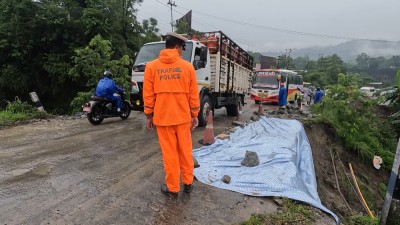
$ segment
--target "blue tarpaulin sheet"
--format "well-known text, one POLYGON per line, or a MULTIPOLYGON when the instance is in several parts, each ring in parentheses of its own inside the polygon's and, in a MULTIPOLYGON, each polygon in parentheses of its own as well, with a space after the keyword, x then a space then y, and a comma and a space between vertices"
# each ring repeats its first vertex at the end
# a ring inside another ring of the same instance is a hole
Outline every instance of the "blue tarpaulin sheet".
POLYGON ((339 218, 322 204, 317 192, 317 186, 311 147, 303 126, 299 121, 295 120, 261 117, 259 121, 250 124, 242 128, 237 128, 235 132, 230 135, 230 139, 224 140, 217 139, 215 143, 209 146, 205 146, 194 150, 193 154, 201 166, 196 168, 194 172, 196 178, 201 182, 216 187, 241 193, 252 196, 276 196, 285 197, 307 203, 322 210, 331 215, 339 225, 339 218), (259 158, 259 165, 252 167, 241 166, 241 161, 245 158, 246 151, 256 152, 259 158), (222 179, 224 175, 230 176, 231 180, 229 184, 224 183, 222 179))

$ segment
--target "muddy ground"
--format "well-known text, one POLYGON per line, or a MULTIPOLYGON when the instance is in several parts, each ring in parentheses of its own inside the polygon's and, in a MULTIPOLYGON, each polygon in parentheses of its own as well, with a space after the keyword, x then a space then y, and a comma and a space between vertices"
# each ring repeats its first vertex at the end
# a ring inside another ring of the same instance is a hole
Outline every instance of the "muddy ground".
MULTIPOLYGON (((148 132, 145 127, 145 116, 139 112, 133 112, 128 120, 106 119, 100 126, 92 126, 85 118, 67 117, 59 117, 47 120, 41 120, 0 130, 0 224, 166 224, 238 224, 248 219, 252 213, 272 213, 277 211, 279 207, 270 197, 253 197, 205 185, 197 181, 194 182, 195 190, 189 195, 180 192, 178 199, 170 199, 160 193, 160 186, 163 182, 164 176, 161 154, 155 132, 148 132)), ((331 165, 326 150, 335 146, 342 152, 341 145, 331 137, 326 127, 307 124, 305 128, 313 148, 319 195, 323 204, 342 217, 346 214, 346 210, 332 180, 331 165)), ((216 135, 228 130, 235 118, 225 116, 225 109, 217 110, 214 120, 214 131, 216 135)), ((318 210, 314 210, 318 219, 315 224, 336 224, 330 216, 318 210)), ((241 119, 248 120, 259 107, 248 100, 241 119)), ((203 136, 204 128, 198 128, 193 133, 193 148, 202 147, 198 142, 203 136)), ((359 204, 353 201, 352 206, 355 210, 362 211, 359 204)), ((276 105, 267 105, 263 109, 276 110, 276 105)), ((376 179, 381 180, 386 178, 377 172, 376 179)), ((359 173, 367 174, 368 169, 360 170, 356 167, 359 173)), ((344 159, 350 162, 354 158, 350 155, 344 159)))

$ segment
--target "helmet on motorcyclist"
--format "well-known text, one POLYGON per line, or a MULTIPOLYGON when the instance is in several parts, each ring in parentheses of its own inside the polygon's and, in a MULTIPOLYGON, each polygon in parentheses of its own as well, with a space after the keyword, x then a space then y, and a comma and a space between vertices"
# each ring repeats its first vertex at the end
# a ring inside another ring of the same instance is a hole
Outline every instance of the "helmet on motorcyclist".
POLYGON ((105 71, 104 73, 104 77, 108 77, 108 78, 112 79, 113 75, 110 71, 105 71))

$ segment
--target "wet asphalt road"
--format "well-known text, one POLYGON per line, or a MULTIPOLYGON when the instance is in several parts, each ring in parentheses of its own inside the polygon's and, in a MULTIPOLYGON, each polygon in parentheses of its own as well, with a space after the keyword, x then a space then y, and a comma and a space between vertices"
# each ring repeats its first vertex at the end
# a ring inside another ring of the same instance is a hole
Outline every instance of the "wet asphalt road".
MULTIPOLYGON (((246 196, 242 194, 212 187, 195 181, 193 191, 190 195, 180 192, 178 199, 169 199, 159 191, 164 179, 162 160, 156 133, 147 131, 145 127, 145 116, 141 113, 134 111, 126 121, 118 118, 107 119, 99 126, 92 126, 86 118, 74 119, 63 118, 39 121, 6 129, 0 130, 0 225, 27 224, 180 224, 238 224, 248 219, 252 213, 269 213, 276 212, 278 208, 271 198, 246 196)), ((226 116, 225 109, 216 110, 214 121, 214 135, 231 130, 234 118, 226 116)), ((245 101, 249 103, 243 108, 242 120, 246 121, 259 106, 250 101, 245 101)), ((204 128, 197 128, 192 134, 194 149, 202 146, 197 142, 203 138, 204 128)), ((320 219, 314 224, 334 224, 332 218, 320 212, 320 219)), ((277 105, 263 105, 264 109, 273 110, 277 109, 277 105)))
MULTIPOLYGON (((143 113, 133 112, 127 120, 123 121, 118 118, 106 119, 100 126, 92 126, 85 118, 77 119, 54 119, 37 121, 33 123, 0 130, 0 224, 162 224, 237 224, 249 218, 253 212, 276 212, 276 207, 270 198, 251 197, 205 185, 197 181, 194 182, 195 190, 189 195, 180 192, 178 199, 170 199, 159 192, 164 178, 161 154, 155 132, 148 132, 145 127, 145 119, 143 113)), ((225 109, 217 110, 214 120, 214 131, 216 135, 229 129, 234 118, 226 116, 225 109)), ((204 128, 198 128, 193 133, 193 143, 195 149, 201 146, 197 143, 203 136, 204 128)), ((243 119, 247 120, 258 107, 251 102, 244 109, 243 119)))

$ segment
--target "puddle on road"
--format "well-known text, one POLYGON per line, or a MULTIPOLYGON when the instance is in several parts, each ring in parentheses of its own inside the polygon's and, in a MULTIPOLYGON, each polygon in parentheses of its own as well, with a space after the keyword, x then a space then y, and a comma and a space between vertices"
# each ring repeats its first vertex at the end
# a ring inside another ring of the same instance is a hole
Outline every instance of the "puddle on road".
POLYGON ((32 173, 39 176, 44 176, 48 175, 51 171, 51 166, 47 164, 42 164, 37 167, 33 169, 32 168, 32 173))
POLYGON ((39 179, 37 178, 48 176, 52 169, 52 166, 48 164, 41 164, 31 169, 19 169, 13 170, 7 173, 4 177, 9 177, 4 181, 9 182, 14 182, 27 180, 34 179, 39 179))

